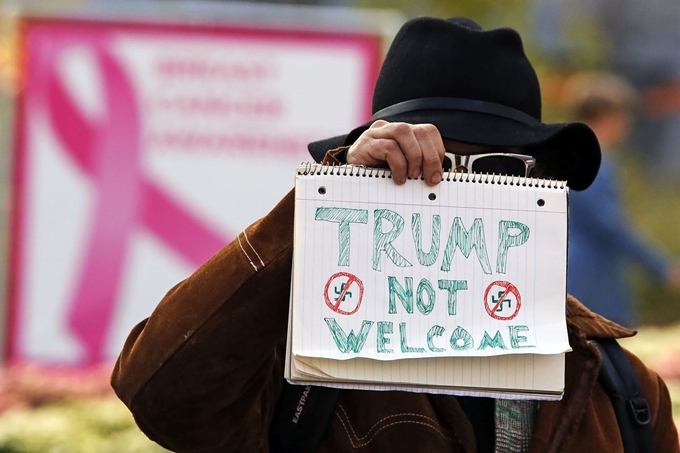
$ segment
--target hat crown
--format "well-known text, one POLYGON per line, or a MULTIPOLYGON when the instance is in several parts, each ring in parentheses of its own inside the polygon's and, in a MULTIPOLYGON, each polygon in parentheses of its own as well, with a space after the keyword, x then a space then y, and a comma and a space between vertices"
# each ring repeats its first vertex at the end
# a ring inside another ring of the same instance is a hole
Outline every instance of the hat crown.
POLYGON ((532 66, 525 54, 520 36, 514 29, 504 28, 485 31, 475 22, 466 18, 453 18, 446 20, 428 17, 423 17, 407 21, 397 34, 386 56, 375 87, 372 107, 373 113, 395 104, 413 99, 437 97, 470 99, 503 105, 523 112, 541 121, 541 97, 538 79, 532 66))
POLYGON ((429 123, 435 125, 443 138, 491 147, 516 147, 543 159, 545 175, 567 181, 572 189, 581 190, 589 186, 597 174, 601 157, 599 144, 593 131, 584 123, 544 124, 541 119, 541 95, 537 75, 525 54, 520 36, 515 30, 508 28, 485 30, 472 20, 464 18, 441 19, 425 17, 407 21, 396 36, 386 56, 374 90, 372 120, 352 130, 349 134, 310 144, 310 150, 319 161, 327 149, 353 143, 377 119, 415 124, 429 123), (561 157, 552 159, 543 156, 557 156, 561 157))

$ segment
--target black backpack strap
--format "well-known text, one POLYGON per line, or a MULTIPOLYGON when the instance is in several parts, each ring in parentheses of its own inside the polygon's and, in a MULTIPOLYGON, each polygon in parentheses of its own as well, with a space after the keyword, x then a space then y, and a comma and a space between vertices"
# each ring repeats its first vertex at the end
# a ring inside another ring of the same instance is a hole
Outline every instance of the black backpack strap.
POLYGON ((616 415, 625 453, 642 453, 653 452, 654 449, 650 410, 635 372, 626 354, 615 339, 594 339, 602 356, 602 364, 599 375, 599 382, 610 398, 616 415))
POLYGON ((274 414, 270 428, 269 436, 270 448, 270 453, 312 453, 316 451, 335 411, 341 393, 340 389, 326 387, 306 385, 293 385, 284 380, 283 392, 274 414))

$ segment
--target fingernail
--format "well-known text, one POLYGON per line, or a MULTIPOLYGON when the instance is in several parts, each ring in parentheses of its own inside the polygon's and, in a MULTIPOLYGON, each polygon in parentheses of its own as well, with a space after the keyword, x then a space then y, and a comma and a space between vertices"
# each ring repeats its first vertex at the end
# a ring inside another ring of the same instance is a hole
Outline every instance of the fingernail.
POLYGON ((432 176, 431 181, 432 185, 437 184, 442 181, 442 177, 441 173, 436 173, 432 176))
POLYGON ((411 178, 415 178, 419 177, 421 173, 421 169, 419 168, 415 168, 411 170, 410 175, 411 178))

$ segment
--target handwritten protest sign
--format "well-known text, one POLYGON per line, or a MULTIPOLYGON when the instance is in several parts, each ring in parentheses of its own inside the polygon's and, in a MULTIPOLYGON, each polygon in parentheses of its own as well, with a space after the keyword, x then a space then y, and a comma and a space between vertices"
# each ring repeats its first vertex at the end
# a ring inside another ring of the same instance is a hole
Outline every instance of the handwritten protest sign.
POLYGON ((443 357, 479 357, 512 354, 558 354, 569 350, 565 321, 567 188, 561 183, 492 176, 451 174, 437 187, 428 187, 422 180, 410 180, 400 187, 392 182, 387 170, 313 165, 299 167, 296 183, 294 274, 292 296, 292 354, 298 356, 343 360, 359 358, 386 360, 443 357))

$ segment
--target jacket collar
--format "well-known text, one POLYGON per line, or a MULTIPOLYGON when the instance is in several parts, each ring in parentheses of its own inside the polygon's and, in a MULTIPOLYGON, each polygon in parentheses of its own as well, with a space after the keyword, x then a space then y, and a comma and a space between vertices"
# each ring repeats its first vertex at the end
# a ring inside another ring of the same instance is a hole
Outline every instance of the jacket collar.
POLYGON ((567 297, 567 325, 571 350, 565 357, 565 392, 563 400, 559 402, 544 402, 540 404, 537 420, 532 437, 531 452, 555 452, 560 450, 577 429, 591 401, 591 395, 596 384, 601 364, 601 355, 590 338, 624 338, 634 336, 636 332, 623 327, 590 311, 571 295, 567 297))
POLYGON ((586 338, 612 338, 617 339, 630 337, 634 336, 637 332, 621 326, 589 310, 576 299, 572 296, 567 296, 567 323, 578 327, 578 329, 586 338))

